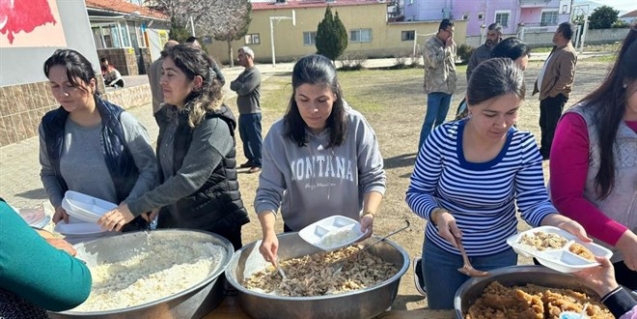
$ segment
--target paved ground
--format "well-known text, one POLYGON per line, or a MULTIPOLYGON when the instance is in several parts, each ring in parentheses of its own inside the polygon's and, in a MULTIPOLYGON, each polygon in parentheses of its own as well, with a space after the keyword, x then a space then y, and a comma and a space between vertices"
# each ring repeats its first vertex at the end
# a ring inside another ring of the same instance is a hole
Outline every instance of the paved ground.
MULTIPOLYGON (((39 141, 37 136, 17 143, 0 148, 0 196, 16 207, 26 207, 35 206, 43 202, 48 202, 47 197, 43 189, 39 176, 40 167, 38 158, 39 154, 39 141)), ((155 141, 158 130, 153 118, 150 104, 128 110, 140 120, 148 130, 151 140, 155 141)), ((264 80, 274 73, 286 73, 292 71, 293 63, 280 63, 275 66, 263 64, 258 66, 264 76, 264 80)), ((224 68, 223 71, 227 81, 225 89, 227 100, 235 96, 228 88, 229 82, 237 77, 242 70, 241 66, 232 68, 224 68)), ((396 59, 375 59, 366 61, 366 67, 371 68, 387 67, 394 65, 396 59)), ((138 85, 148 82, 146 75, 127 77, 127 83, 138 85)), ((532 55, 531 60, 544 60, 549 53, 538 53, 532 55)), ((604 53, 585 53, 578 57, 582 59, 595 56, 604 55, 604 53)))

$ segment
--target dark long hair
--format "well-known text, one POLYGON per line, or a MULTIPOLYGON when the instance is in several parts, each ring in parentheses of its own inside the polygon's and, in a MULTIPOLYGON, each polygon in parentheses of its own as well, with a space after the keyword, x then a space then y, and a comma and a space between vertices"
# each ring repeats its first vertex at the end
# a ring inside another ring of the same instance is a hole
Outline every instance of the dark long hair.
POLYGON ((510 58, 493 58, 479 64, 472 74, 469 81, 466 94, 467 96, 466 100, 468 107, 479 104, 490 99, 509 94, 513 94, 521 100, 524 100, 526 91, 524 83, 524 73, 510 58))
MULTIPOLYGON (((89 86, 91 79, 97 79, 92 65, 89 60, 77 51, 70 49, 58 49, 46 60, 43 67, 44 73, 47 78, 49 77, 50 69, 55 66, 61 66, 66 69, 67 77, 72 86, 87 92, 87 89, 82 84, 89 86), (83 83, 77 81, 78 77, 83 83)), ((97 89, 95 92, 97 96, 97 89)))
POLYGON ((495 46, 491 52, 491 56, 494 58, 499 57, 505 57, 509 58, 514 61, 521 57, 530 55, 531 48, 519 39, 515 37, 511 37, 506 39, 505 39, 495 46))
POLYGON ((345 139, 346 129, 346 124, 345 111, 342 93, 337 77, 336 70, 331 60, 321 55, 309 55, 298 60, 293 69, 292 80, 293 93, 290 99, 288 110, 284 116, 285 130, 285 135, 296 143, 300 147, 304 146, 308 143, 307 130, 307 126, 300 114, 295 98, 296 89, 303 84, 318 85, 324 85, 330 88, 336 96, 331 113, 326 122, 326 128, 329 129, 329 143, 327 147, 340 146, 345 139))
POLYGON ((202 87, 192 91, 186 98, 185 104, 189 114, 189 123, 190 127, 194 127, 199 124, 204 117, 207 111, 213 111, 219 108, 223 102, 223 96, 220 82, 212 68, 214 61, 202 50, 186 44, 181 44, 167 48, 165 58, 170 58, 181 71, 185 73, 186 77, 191 81, 197 76, 201 76, 203 80, 202 87))
POLYGON ((613 151, 615 147, 618 128, 625 114, 627 101, 630 95, 635 92, 637 84, 637 26, 633 26, 624 40, 618 53, 615 63, 600 86, 581 100, 585 108, 593 109, 594 118, 598 133, 600 150, 600 167, 595 178, 595 186, 599 192, 598 199, 604 199, 609 196, 613 189, 615 180, 615 167, 614 163, 615 155, 613 151))

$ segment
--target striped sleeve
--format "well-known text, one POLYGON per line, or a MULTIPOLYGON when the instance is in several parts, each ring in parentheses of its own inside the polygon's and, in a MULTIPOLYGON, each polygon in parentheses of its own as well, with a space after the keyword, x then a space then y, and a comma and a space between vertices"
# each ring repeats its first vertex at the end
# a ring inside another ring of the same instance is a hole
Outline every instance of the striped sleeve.
POLYGON ((557 213, 556 209, 549 200, 543 177, 542 158, 534 138, 530 133, 526 133, 524 137, 520 140, 520 150, 523 161, 522 166, 515 176, 516 198, 518 207, 522 217, 527 223, 534 227, 540 226, 542 219, 550 214, 557 213))
POLYGON ((445 133, 445 126, 443 125, 436 128, 428 137, 418 154, 413 173, 412 174, 410 184, 406 193, 406 201, 411 210, 419 216, 429 221, 430 217, 432 211, 439 206, 434 196, 435 189, 443 169, 441 149, 444 149, 444 143, 448 138, 445 133))

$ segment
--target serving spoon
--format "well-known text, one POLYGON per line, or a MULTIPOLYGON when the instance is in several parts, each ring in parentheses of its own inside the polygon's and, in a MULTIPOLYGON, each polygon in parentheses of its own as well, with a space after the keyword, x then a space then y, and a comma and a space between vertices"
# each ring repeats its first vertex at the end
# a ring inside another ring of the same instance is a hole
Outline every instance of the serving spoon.
POLYGON ((462 255, 463 261, 464 263, 462 268, 458 268, 458 271, 468 276, 473 277, 484 277, 489 275, 489 273, 487 272, 474 269, 470 262, 470 261, 464 248, 462 242, 461 238, 456 238, 456 242, 459 249, 462 255))

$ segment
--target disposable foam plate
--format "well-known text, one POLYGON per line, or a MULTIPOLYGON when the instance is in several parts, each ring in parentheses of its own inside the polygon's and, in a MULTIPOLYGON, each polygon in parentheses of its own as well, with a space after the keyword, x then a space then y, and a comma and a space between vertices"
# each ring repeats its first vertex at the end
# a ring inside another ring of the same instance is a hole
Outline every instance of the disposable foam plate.
POLYGON ((575 236, 559 228, 550 226, 540 226, 512 236, 507 239, 507 243, 519 254, 528 257, 533 257, 537 259, 539 263, 548 268, 564 273, 571 273, 594 267, 600 266, 598 262, 589 260, 572 253, 569 249, 574 243, 580 244, 589 250, 596 256, 610 258, 613 252, 604 247, 594 243, 585 243, 575 236), (566 246, 556 249, 537 250, 527 245, 519 243, 524 234, 532 235, 537 232, 552 233, 565 237, 567 241, 566 246))
POLYGON ((304 228, 299 232, 299 236, 304 240, 314 246, 326 251, 336 250, 350 245, 358 241, 364 237, 365 233, 360 231, 361 224, 355 220, 345 216, 335 215, 320 220, 304 228), (330 243, 330 237, 337 236, 339 234, 344 235, 343 240, 330 243))
POLYGON ((96 223, 102 215, 111 210, 117 208, 116 204, 105 201, 104 200, 73 191, 67 191, 62 202, 62 207, 66 210, 68 214, 86 222, 92 223, 96 223))
POLYGON ((86 223, 82 222, 78 223, 66 223, 63 221, 61 221, 55 226, 54 231, 64 235, 76 235, 74 236, 83 235, 91 235, 100 234, 106 232, 106 230, 103 230, 99 225, 92 223, 86 223))

